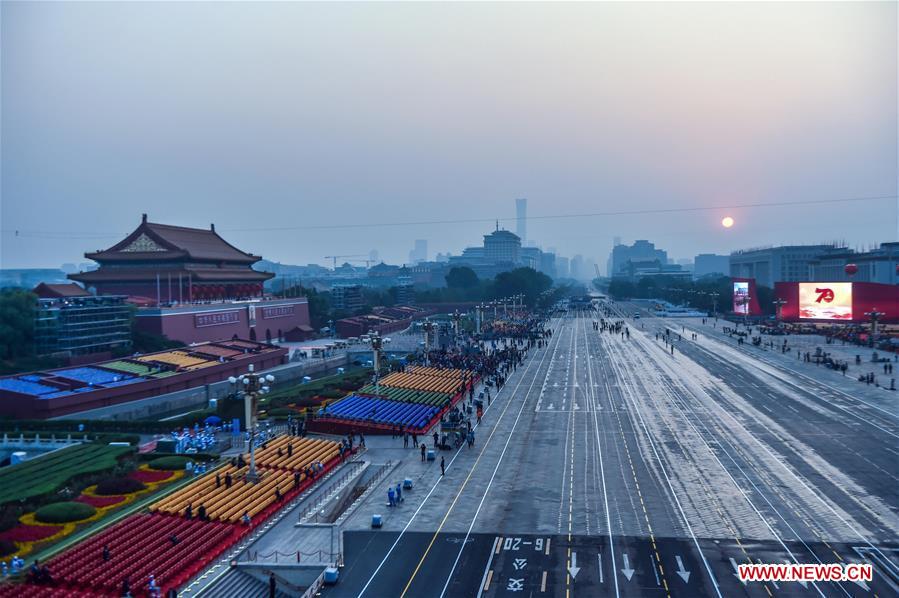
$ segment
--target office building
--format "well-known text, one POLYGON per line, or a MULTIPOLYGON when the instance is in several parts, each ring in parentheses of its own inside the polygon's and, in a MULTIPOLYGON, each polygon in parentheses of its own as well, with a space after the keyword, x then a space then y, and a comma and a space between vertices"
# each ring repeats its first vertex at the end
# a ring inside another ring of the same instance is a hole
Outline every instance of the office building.
POLYGON ((693 276, 697 279, 707 276, 726 276, 729 272, 729 256, 725 255, 707 254, 698 254, 694 261, 693 276))
POLYGON ((647 261, 654 262, 664 265, 668 265, 668 259, 667 252, 656 248, 654 244, 646 240, 637 240, 630 246, 617 243, 613 248, 610 260, 611 264, 610 276, 614 277, 629 270, 627 265, 629 261, 638 262, 643 262, 647 261))
POLYGON ((515 200, 516 210, 516 232, 522 245, 526 245, 527 241, 526 229, 527 225, 527 198, 519 198, 515 200))
POLYGON ((417 239, 419 240, 415 240, 413 249, 409 252, 409 264, 414 265, 428 260, 428 253, 427 240, 417 239))
POLYGON ((899 283, 899 242, 889 242, 881 244, 878 248, 862 252, 847 251, 840 253, 830 253, 810 262, 810 281, 838 281, 873 282, 893 285, 899 283), (857 268, 857 272, 850 274, 845 271, 848 264, 854 264, 857 268))
POLYGON ((32 291, 39 296, 35 319, 34 333, 36 353, 40 355, 57 354, 72 356, 109 352, 113 350, 126 348, 131 345, 131 327, 133 307, 125 302, 126 296, 93 296, 84 292, 74 291, 81 288, 73 284, 51 285, 41 284, 32 291))
POLYGON ((334 285, 331 289, 331 304, 336 309, 351 311, 355 311, 362 308, 363 304, 363 298, 362 285, 334 285))
POLYGON ((797 245, 757 248, 742 250, 731 253, 729 260, 729 275, 736 278, 754 278, 757 284, 773 288, 774 282, 799 282, 812 280, 811 264, 829 256, 846 255, 850 250, 831 244, 820 244, 816 245, 797 245))

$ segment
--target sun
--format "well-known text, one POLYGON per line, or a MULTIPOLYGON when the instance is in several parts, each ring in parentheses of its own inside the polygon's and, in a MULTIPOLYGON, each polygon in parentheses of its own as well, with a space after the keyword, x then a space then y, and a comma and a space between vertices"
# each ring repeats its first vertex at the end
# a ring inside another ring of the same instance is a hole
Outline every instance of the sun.
POLYGON ((722 219, 721 223, 723 227, 727 228, 731 228, 734 224, 735 222, 733 218, 729 216, 727 216, 722 219))

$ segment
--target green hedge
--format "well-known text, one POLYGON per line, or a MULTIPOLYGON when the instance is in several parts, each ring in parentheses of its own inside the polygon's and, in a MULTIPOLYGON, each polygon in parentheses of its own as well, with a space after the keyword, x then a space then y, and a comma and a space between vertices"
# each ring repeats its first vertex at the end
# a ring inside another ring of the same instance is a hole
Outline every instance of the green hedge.
POLYGON ((146 489, 146 486, 138 480, 128 477, 110 477, 104 479, 97 483, 95 493, 102 496, 110 496, 134 493, 146 489))
POLYGON ((0 435, 6 434, 11 438, 18 438, 20 435, 27 439, 31 439, 38 435, 43 439, 48 439, 52 437, 59 439, 64 439, 69 436, 74 440, 82 441, 86 436, 88 441, 103 444, 108 444, 112 442, 127 442, 132 445, 137 445, 140 441, 140 435, 136 434, 108 432, 96 433, 98 432, 83 432, 81 433, 58 429, 50 430, 36 430, 30 429, 26 430, 22 428, 8 429, 8 427, 0 426, 0 435))
POLYGON ((194 460, 191 456, 171 455, 173 456, 160 457, 150 461, 148 465, 152 469, 168 471, 184 470, 187 463, 194 460))
POLYGON ((187 426, 191 426, 197 422, 202 423, 207 416, 214 414, 214 410, 202 410, 193 412, 178 418, 161 421, 157 419, 139 420, 80 420, 76 419, 56 420, 30 420, 0 419, 0 433, 6 433, 12 435, 17 435, 21 432, 40 432, 42 436, 54 433, 58 436, 64 436, 71 433, 73 436, 86 434, 91 435, 107 433, 125 434, 158 433, 164 433, 187 426), (83 430, 79 431, 79 426, 83 426, 83 430))
POLYGON ((0 469, 0 505, 11 503, 43 502, 53 499, 57 492, 67 485, 72 485, 79 478, 114 470, 119 464, 119 460, 133 453, 133 449, 129 447, 110 446, 95 444, 81 444, 58 450, 22 463, 0 469))
POLYGON ((182 457, 195 462, 206 462, 218 460, 220 456, 216 454, 208 453, 182 454, 147 453, 137 455, 138 461, 145 462, 151 462, 161 458, 176 457, 182 458, 182 457))
POLYGON ((96 513, 96 508, 91 505, 79 502, 59 502, 46 505, 38 509, 35 513, 35 519, 39 522, 60 524, 87 519, 96 513))

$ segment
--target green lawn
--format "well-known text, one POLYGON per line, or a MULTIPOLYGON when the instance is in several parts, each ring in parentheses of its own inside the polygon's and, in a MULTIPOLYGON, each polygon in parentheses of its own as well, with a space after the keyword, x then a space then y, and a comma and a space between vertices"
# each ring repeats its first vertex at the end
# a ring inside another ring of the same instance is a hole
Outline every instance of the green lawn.
POLYGON ((95 444, 80 444, 47 454, 19 464, 0 469, 0 505, 27 500, 57 491, 69 480, 78 475, 100 472, 114 468, 119 458, 134 450, 130 447, 95 444))

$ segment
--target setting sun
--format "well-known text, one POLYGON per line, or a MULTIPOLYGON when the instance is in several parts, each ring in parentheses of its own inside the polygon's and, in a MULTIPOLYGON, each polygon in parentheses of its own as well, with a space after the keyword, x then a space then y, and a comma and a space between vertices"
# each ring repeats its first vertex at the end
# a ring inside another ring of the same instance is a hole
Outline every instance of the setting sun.
POLYGON ((732 217, 728 216, 722 219, 721 223, 723 227, 728 228, 732 227, 733 226, 735 221, 732 217))

